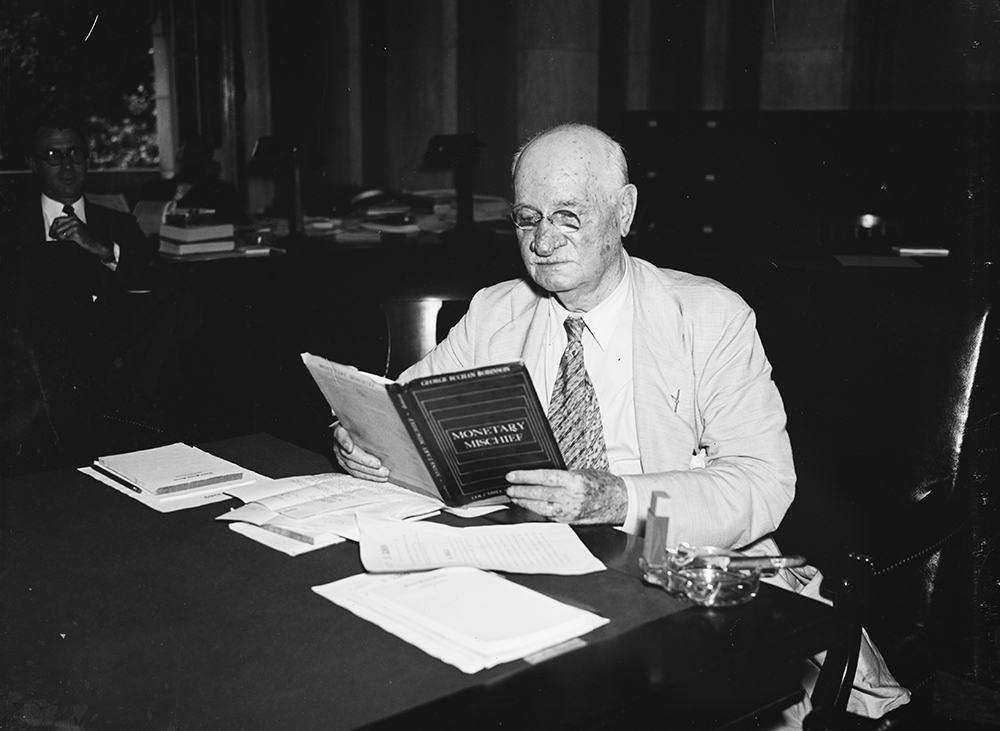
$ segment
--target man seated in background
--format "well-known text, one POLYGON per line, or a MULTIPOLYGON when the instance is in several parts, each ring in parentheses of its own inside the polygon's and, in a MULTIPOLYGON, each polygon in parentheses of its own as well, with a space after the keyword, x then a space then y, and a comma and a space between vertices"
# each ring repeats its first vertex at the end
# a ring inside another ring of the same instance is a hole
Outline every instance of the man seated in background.
POLYGON ((144 425, 170 357, 197 325, 198 315, 192 304, 166 288, 157 288, 155 274, 156 244, 144 236, 133 216, 87 202, 83 195, 91 156, 80 117, 67 106, 55 104, 40 111, 27 126, 25 138, 26 160, 34 181, 10 210, 4 211, 0 237, 0 355, 4 374, 0 387, 2 459, 8 470, 62 465, 92 458, 95 450, 117 448, 110 436, 114 425, 144 425))
MULTIPOLYGON (((753 554, 778 553, 772 536, 794 496, 795 477, 783 406, 756 330, 754 313, 739 296, 713 280, 657 267, 627 255, 623 247, 636 209, 637 191, 628 181, 624 151, 610 137, 591 127, 571 123, 541 133, 520 149, 513 161, 514 222, 528 278, 501 283, 476 293, 467 313, 438 347, 401 375, 401 380, 515 360, 525 361, 567 463, 569 470, 514 470, 507 475, 511 501, 538 514, 560 522, 612 524, 639 533, 654 490, 669 494, 671 524, 677 542, 744 550, 753 554)), ((872 646, 865 644, 851 702, 852 711, 876 717, 907 701, 908 692, 898 686, 872 646)), ((336 457, 343 468, 356 477, 386 481, 389 472, 339 425, 334 431, 336 457)), ((784 586, 818 596, 819 577, 812 571, 803 579, 787 574, 784 586)), ((809 708, 807 699, 787 715, 790 725, 798 724, 809 708)))

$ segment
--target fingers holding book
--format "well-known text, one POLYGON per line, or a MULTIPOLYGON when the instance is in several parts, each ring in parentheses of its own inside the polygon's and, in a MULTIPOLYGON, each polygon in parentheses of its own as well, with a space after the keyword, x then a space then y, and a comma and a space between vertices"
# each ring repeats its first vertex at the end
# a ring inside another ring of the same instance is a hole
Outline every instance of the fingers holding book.
POLYGON ((355 443, 351 435, 339 422, 334 429, 334 450, 337 461, 344 470, 354 477, 382 482, 387 481, 389 474, 388 468, 384 467, 378 457, 367 452, 355 443))
POLYGON ((579 524, 602 523, 620 523, 624 521, 628 505, 627 487, 621 477, 598 470, 581 470, 575 471, 544 469, 531 470, 513 470, 507 474, 508 483, 507 495, 518 505, 557 522, 579 524))

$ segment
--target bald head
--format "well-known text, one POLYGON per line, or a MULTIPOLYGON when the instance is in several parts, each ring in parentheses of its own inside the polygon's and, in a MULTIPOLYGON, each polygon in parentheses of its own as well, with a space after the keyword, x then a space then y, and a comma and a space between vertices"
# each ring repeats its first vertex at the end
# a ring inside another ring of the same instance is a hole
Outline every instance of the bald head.
POLYGON ((567 123, 542 131, 521 146, 513 157, 511 168, 512 180, 516 179, 518 166, 523 153, 536 144, 564 146, 571 152, 575 148, 576 153, 587 156, 596 176, 610 187, 617 189, 629 183, 626 157, 622 146, 605 133, 591 126, 577 123, 567 123))

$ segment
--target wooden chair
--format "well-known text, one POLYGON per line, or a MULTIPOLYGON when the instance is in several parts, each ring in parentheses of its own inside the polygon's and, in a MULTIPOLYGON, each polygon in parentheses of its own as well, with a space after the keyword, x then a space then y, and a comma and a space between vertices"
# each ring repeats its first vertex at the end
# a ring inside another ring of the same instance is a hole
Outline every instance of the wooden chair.
POLYGON ((388 344, 385 373, 386 377, 395 379, 407 368, 429 353, 464 313, 468 305, 467 296, 460 293, 441 290, 427 296, 411 295, 394 297, 380 302, 388 328, 388 344))

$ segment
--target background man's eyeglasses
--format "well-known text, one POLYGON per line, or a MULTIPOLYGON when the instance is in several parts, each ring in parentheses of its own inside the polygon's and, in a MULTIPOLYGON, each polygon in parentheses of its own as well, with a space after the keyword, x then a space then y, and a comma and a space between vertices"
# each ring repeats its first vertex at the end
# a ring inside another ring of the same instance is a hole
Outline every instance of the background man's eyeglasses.
POLYGON ((43 161, 52 166, 58 166, 62 164, 64 158, 68 158, 73 164, 81 164, 90 157, 87 149, 79 147, 72 147, 64 151, 57 149, 49 149, 38 155, 43 161))
POLYGON ((547 220, 560 231, 564 233, 572 233, 578 231, 582 225, 578 216, 570 210, 558 210, 547 216, 536 209, 528 206, 519 206, 514 208, 511 214, 512 221, 517 228, 523 230, 534 230, 540 224, 543 219, 547 220))

